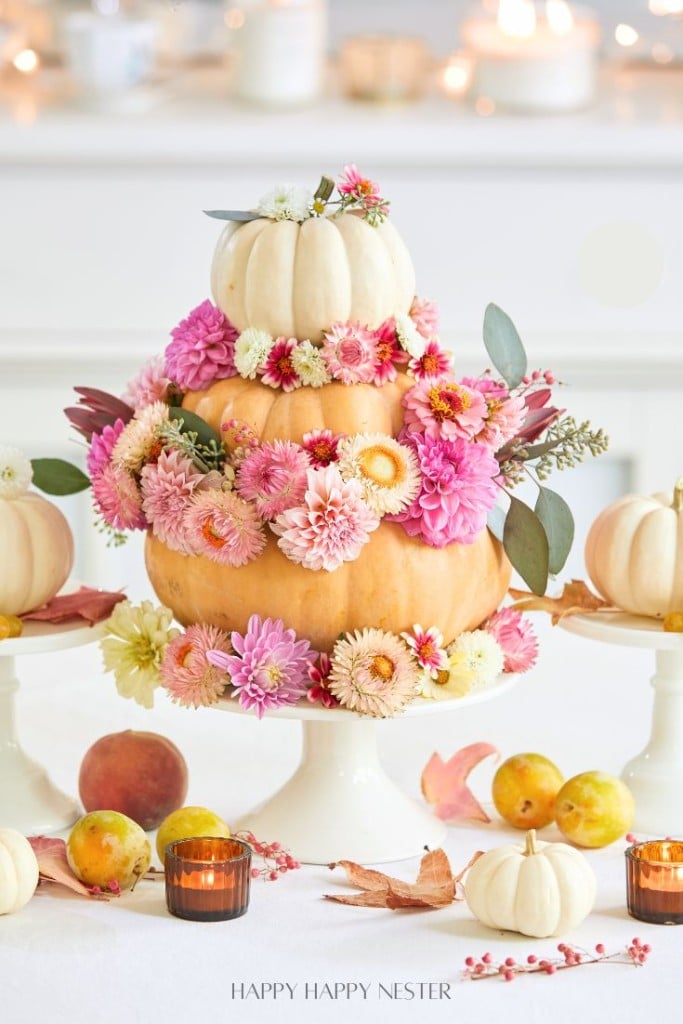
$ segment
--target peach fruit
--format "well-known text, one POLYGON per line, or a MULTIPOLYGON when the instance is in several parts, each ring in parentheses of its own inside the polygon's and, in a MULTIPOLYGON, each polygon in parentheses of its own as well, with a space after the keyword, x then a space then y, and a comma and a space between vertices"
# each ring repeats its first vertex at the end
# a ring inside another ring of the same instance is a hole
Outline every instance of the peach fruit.
POLYGON ((555 814, 555 799, 563 783, 563 777, 556 765, 540 754, 524 753, 509 757, 496 771, 492 786, 492 798, 497 811, 508 824, 520 829, 539 829, 553 822, 555 814))
POLYGON ((170 812, 181 806, 186 796, 188 783, 187 765, 180 751, 169 739, 152 732, 128 730, 100 737, 87 751, 81 764, 79 776, 79 792, 81 801, 86 812, 98 810, 115 810, 130 817, 145 830, 155 829, 170 812))
POLYGON ((228 825, 221 817, 209 809, 198 806, 187 806, 176 810, 169 815, 162 823, 157 834, 156 843, 157 854, 163 867, 165 860, 165 849, 168 844, 179 840, 197 837, 229 837, 231 833, 228 825))
POLYGON ((125 815, 113 810, 97 810, 84 816, 73 826, 66 844, 67 859, 75 875, 86 885, 108 888, 113 880, 123 889, 132 888, 140 876, 148 870, 151 862, 151 845, 140 825, 125 815))
POLYGON ((565 837, 578 846, 590 848, 600 848, 608 845, 625 834, 632 827, 635 810, 633 796, 625 783, 615 776, 599 771, 588 771, 575 776, 566 782, 559 791, 556 802, 556 823, 565 837))

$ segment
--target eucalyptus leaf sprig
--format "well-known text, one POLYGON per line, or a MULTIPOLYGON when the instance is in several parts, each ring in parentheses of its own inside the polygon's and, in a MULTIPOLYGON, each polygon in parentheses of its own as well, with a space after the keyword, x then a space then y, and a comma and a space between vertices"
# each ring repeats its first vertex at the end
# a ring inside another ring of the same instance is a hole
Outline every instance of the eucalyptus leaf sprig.
POLYGON ((188 410, 173 406, 170 410, 170 422, 159 427, 157 435, 164 446, 182 451, 205 473, 215 470, 221 471, 226 461, 226 452, 220 437, 203 419, 188 410))

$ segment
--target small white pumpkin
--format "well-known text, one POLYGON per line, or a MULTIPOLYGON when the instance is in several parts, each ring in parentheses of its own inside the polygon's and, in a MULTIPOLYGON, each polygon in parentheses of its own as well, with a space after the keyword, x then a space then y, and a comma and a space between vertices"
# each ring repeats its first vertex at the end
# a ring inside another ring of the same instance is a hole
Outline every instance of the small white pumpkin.
POLYGON ((469 872, 465 884, 465 897, 470 910, 482 923, 492 928, 514 931, 529 936, 541 938, 562 934, 576 927, 591 911, 595 901, 597 886, 594 873, 583 855, 568 844, 537 841, 535 830, 529 830, 524 845, 508 844, 487 852, 477 860, 469 872))
POLYGON ((659 493, 652 496, 626 495, 603 510, 590 528, 585 546, 585 563, 591 581, 602 596, 617 607, 633 614, 660 618, 673 611, 683 610, 683 478, 676 485, 672 495, 659 493))
POLYGON ((39 870, 36 856, 28 840, 19 832, 10 828, 0 828, 0 915, 13 913, 19 910, 30 900, 38 884, 39 870))

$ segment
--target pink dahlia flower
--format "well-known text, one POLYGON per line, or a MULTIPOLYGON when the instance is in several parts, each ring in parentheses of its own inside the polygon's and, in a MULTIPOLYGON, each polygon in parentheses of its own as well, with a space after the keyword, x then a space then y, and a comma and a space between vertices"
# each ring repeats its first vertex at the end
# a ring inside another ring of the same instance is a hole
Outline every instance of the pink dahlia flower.
POLYGON ((230 655, 218 650, 209 651, 207 657, 210 662, 228 673, 241 707, 255 711, 260 719, 268 709, 295 704, 306 692, 307 670, 309 661, 314 655, 307 640, 297 640, 294 630, 286 628, 281 620, 262 619, 255 613, 250 617, 245 635, 234 632, 230 635, 235 654, 230 655))
POLYGON ((530 623, 520 612, 511 608, 503 608, 488 619, 483 627, 496 639, 504 654, 504 672, 522 673, 531 668, 536 662, 539 648, 538 640, 530 623))
POLYGON ((364 383, 372 383, 375 379, 377 356, 375 333, 357 323, 345 324, 337 322, 332 325, 329 331, 325 333, 322 352, 328 371, 333 378, 345 384, 364 383))
POLYGON ((310 464, 308 456, 301 446, 293 442, 277 440, 273 442, 266 442, 246 454, 240 466, 235 488, 243 499, 254 502, 259 516, 265 520, 270 520, 301 501, 306 490, 307 474, 310 464))
POLYGON ((344 435, 334 433, 329 429, 311 431, 303 435, 302 446, 309 458, 311 465, 316 468, 323 468, 338 460, 338 445, 344 435))
POLYGON ((187 630, 169 643, 165 650, 160 669, 162 684, 177 704, 187 707, 211 706, 216 703, 226 688, 225 674, 207 659, 207 651, 218 650, 227 654, 232 650, 226 633, 213 625, 190 625, 187 630))
POLYGON ((265 361, 265 367, 261 379, 263 383, 274 388, 281 388, 286 392, 290 392, 301 386, 301 380, 292 362, 292 355, 297 345, 297 340, 282 337, 276 339, 265 361))
POLYGON ((438 311, 435 303, 429 300, 423 300, 415 296, 412 303, 409 311, 409 315, 421 335, 428 340, 435 339, 438 334, 439 325, 438 318, 438 311))
POLYGON ((238 333, 224 314, 207 299, 192 311, 171 333, 172 340, 165 350, 167 375, 183 390, 202 390, 216 380, 237 375, 234 360, 235 343, 238 333))
POLYGON ((403 402, 405 410, 404 425, 408 430, 425 431, 430 437, 447 439, 472 438, 481 430, 488 412, 486 401, 478 391, 461 384, 444 380, 433 380, 428 378, 418 382, 404 395, 403 402))
POLYGON ((420 356, 411 358, 408 365, 408 374, 419 380, 430 379, 434 380, 448 375, 452 369, 451 355, 440 348, 436 341, 430 340, 420 356))
POLYGON ((308 569, 333 571, 344 562, 356 559, 365 543, 369 540, 369 534, 379 526, 380 518, 362 499, 362 484, 354 478, 345 483, 335 465, 331 465, 322 470, 309 469, 307 477, 307 488, 302 505, 291 508, 278 517, 271 525, 273 532, 279 536, 278 545, 287 557, 308 569))
POLYGON ((195 554, 203 555, 220 564, 239 567, 255 559, 263 551, 266 541, 263 525, 252 504, 244 501, 232 491, 214 490, 197 490, 184 514, 183 525, 186 539, 195 554))
POLYGON ((394 318, 388 318, 374 333, 376 356, 374 383, 379 386, 395 380, 398 374, 397 365, 407 362, 408 356, 399 344, 396 333, 396 326, 394 318))
POLYGON ((134 478, 123 468, 109 464, 104 467, 92 481, 93 499, 97 510, 107 524, 116 530, 146 529, 148 525, 142 509, 141 495, 134 478))
POLYGON ((121 433, 126 425, 123 420, 119 418, 111 425, 106 425, 99 434, 95 433, 91 435, 90 444, 86 459, 86 463, 89 475, 92 481, 110 463, 112 452, 121 433))
POLYGON ((171 382, 166 373, 166 362, 163 356, 158 355, 154 357, 145 364, 136 376, 129 381, 122 399, 135 410, 158 401, 166 402, 168 398, 168 392, 171 382))
POLYGON ((196 489, 204 482, 205 476, 183 452, 178 450, 168 451, 163 450, 156 461, 145 464, 140 475, 140 485, 142 493, 142 507, 147 519, 151 524, 154 535, 170 547, 185 554, 191 554, 194 549, 185 533, 184 514, 196 489))
POLYGON ((455 542, 465 544, 472 543, 485 526, 488 512, 495 503, 498 491, 493 479, 499 472, 498 463, 485 446, 469 443, 462 439, 448 440, 417 434, 405 434, 400 437, 401 442, 414 450, 422 477, 420 492, 405 510, 388 518, 401 523, 410 536, 419 536, 430 546, 439 548, 455 542))

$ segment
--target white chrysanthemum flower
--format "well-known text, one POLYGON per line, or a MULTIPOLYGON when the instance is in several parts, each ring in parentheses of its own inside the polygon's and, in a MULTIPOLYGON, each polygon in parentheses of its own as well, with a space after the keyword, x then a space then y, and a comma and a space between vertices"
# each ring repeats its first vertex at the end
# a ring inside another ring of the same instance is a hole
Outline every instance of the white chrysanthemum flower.
POLYGON ((15 499, 27 491, 32 481, 33 471, 31 463, 27 456, 19 449, 12 446, 0 445, 0 499, 15 499))
POLYGON ((417 459, 412 451, 388 435, 378 433, 349 436, 340 440, 338 448, 338 468, 344 480, 355 478, 362 484, 364 501, 379 515, 399 513, 414 499, 420 489, 421 479, 417 459))
POLYGON ((261 216, 276 220, 289 220, 300 222, 310 217, 313 200, 313 194, 308 190, 297 186, 282 184, 272 189, 259 200, 256 209, 261 216))
POLYGON ((255 379, 257 372, 263 365, 274 344, 274 339, 265 331, 255 328, 248 328, 239 335, 235 344, 234 362, 236 368, 241 376, 250 379, 255 379))
POLYGON ((418 330, 414 322, 410 316, 406 314, 397 314, 395 317, 395 327, 398 340, 402 348, 414 359, 419 359, 423 354, 427 343, 425 338, 418 330))
POLYGON ((132 473, 138 473, 157 441, 157 432, 160 425, 169 423, 169 407, 163 402, 157 401, 136 411, 134 418, 127 423, 116 442, 112 452, 111 461, 114 465, 125 469, 132 473))
POLYGON ((490 685, 503 672, 504 664, 504 654, 499 644, 493 636, 485 630, 479 630, 464 632, 447 648, 449 654, 459 653, 464 655, 467 668, 474 674, 473 685, 479 687, 490 685))
POLYGON ((131 698, 146 708, 152 708, 154 691, 161 681, 160 667, 166 647, 181 631, 171 627, 173 611, 163 606, 155 607, 151 601, 143 601, 138 607, 125 600, 116 605, 105 626, 108 635, 99 642, 106 670, 114 673, 117 690, 124 697, 131 698))
POLYGON ((446 666, 439 669, 434 677, 427 669, 422 671, 419 678, 420 695, 426 699, 443 700, 463 697, 469 692, 475 680, 475 674, 468 665, 466 653, 455 651, 448 656, 446 666))
POLYGON ((330 382, 331 378, 320 349, 315 346, 310 340, 304 340, 298 344, 291 354, 291 362, 303 385, 314 387, 320 387, 330 382))

